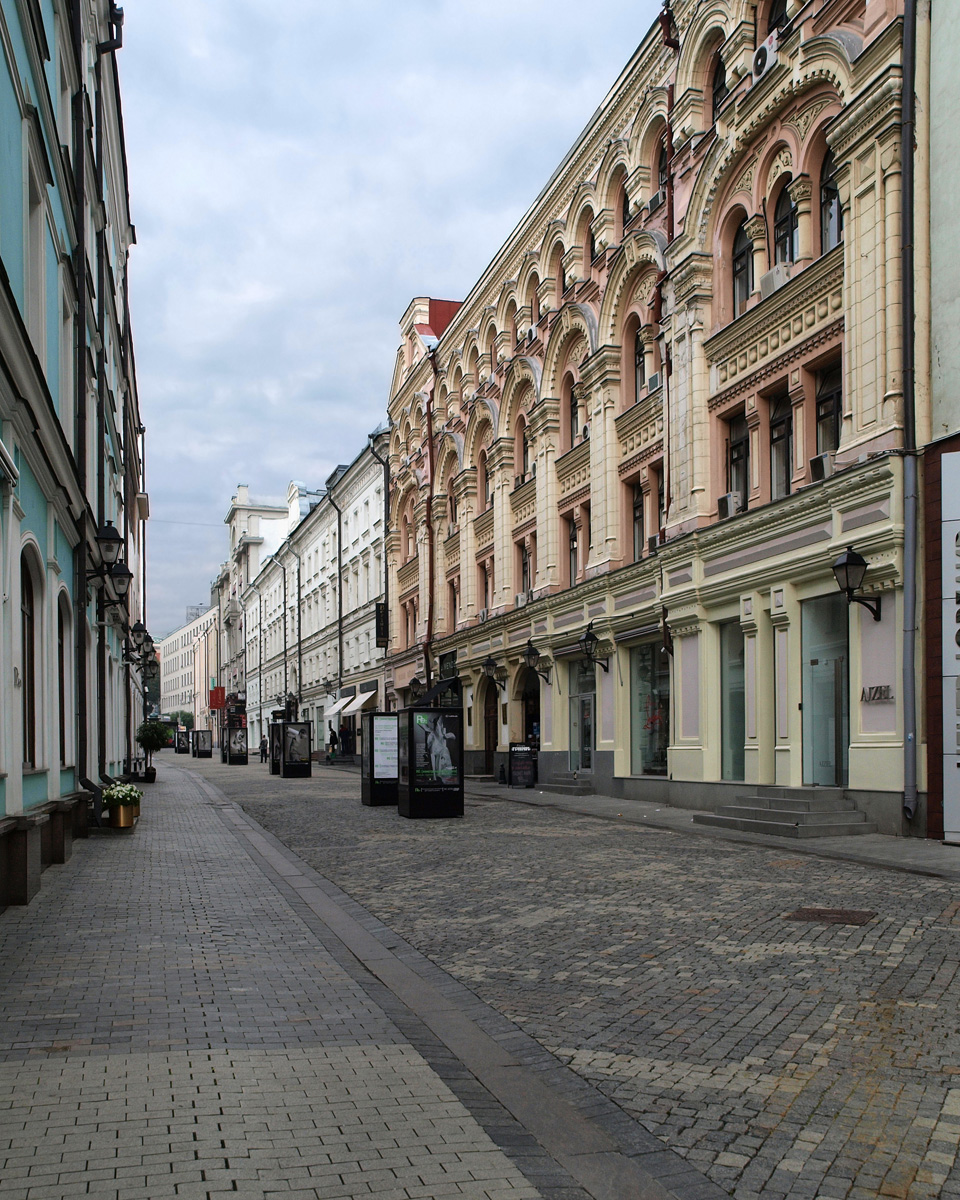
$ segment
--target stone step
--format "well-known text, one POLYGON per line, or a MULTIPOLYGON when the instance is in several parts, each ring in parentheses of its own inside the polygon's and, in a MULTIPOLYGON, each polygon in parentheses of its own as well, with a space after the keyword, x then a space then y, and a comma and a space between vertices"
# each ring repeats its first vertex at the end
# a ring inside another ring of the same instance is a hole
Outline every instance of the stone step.
POLYGON ((840 800, 844 799, 844 792, 842 788, 836 787, 824 787, 804 786, 796 787, 781 785, 759 785, 756 794, 756 798, 776 798, 802 800, 840 800))
POLYGON ((593 794, 593 788, 588 784, 575 780, 564 781, 552 780, 538 785, 541 790, 565 795, 586 796, 593 794))
POLYGON ((496 782, 496 777, 492 774, 465 774, 464 779, 469 782, 487 782, 492 783, 496 782))
POLYGON ((809 799, 800 797, 787 797, 759 795, 754 796, 742 794, 737 795, 737 803, 757 808, 789 812, 811 812, 855 811, 855 806, 840 793, 835 796, 814 797, 809 799))
POLYGON ((851 805, 844 810, 819 810, 815 811, 760 808, 754 805, 722 805, 717 808, 716 813, 721 816, 750 819, 760 821, 790 822, 804 825, 846 823, 855 823, 866 819, 864 814, 851 805))
POLYGON ((762 820, 724 816, 713 813, 698 813, 693 816, 693 823, 774 836, 793 838, 834 837, 863 835, 877 832, 877 824, 866 821, 809 825, 788 821, 762 820))

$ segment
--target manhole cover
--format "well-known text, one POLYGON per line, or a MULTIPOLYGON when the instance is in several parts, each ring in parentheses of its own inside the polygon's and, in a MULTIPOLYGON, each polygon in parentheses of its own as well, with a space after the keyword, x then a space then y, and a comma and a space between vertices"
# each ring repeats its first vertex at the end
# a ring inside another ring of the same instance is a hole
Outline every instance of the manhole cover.
POLYGON ((875 911, 819 908, 801 908, 791 913, 785 914, 784 919, 814 923, 856 925, 864 925, 877 915, 875 911))

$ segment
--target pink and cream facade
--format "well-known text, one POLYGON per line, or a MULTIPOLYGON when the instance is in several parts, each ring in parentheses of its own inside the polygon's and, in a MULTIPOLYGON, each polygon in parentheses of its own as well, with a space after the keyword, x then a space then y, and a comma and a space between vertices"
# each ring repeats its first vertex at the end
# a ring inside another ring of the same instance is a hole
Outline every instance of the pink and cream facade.
POLYGON ((497 772, 512 741, 537 745, 541 782, 575 776, 600 791, 708 808, 762 785, 842 787, 889 832, 902 832, 903 718, 899 685, 903 530, 900 293, 900 6, 893 0, 678 1, 646 37, 582 135, 462 305, 420 298, 406 312, 391 399, 390 649, 387 688, 402 705, 412 680, 457 672, 463 685, 468 771, 497 772), (879 621, 840 594, 831 566, 848 545, 868 560, 865 595, 882 597, 879 621), (580 640, 588 625, 598 640, 588 657, 580 640))

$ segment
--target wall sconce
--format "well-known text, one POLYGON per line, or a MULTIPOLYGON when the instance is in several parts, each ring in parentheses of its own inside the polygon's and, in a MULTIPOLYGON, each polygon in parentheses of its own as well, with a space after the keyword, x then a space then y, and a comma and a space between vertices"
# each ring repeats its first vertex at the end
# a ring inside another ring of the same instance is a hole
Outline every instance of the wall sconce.
POLYGON ((100 567, 87 571, 86 576, 88 582, 100 587, 108 580, 111 584, 115 595, 122 599, 126 595, 133 577, 128 568, 118 559, 123 546, 123 538, 109 519, 101 528, 95 539, 101 561, 100 567))
POLYGON ((110 520, 107 520, 98 533, 95 539, 103 564, 108 567, 113 566, 118 560, 123 544, 122 536, 110 520))
POLYGON ((605 672, 609 672, 609 658, 599 658, 596 653, 600 640, 598 636, 593 629, 593 623, 591 620, 579 641, 580 650, 590 663, 601 666, 605 672))
POLYGON ((488 679, 495 683, 498 689, 503 687, 502 680, 506 678, 506 673, 498 664, 491 654, 481 665, 482 672, 488 679))
POLYGON ((549 673, 539 670, 538 666, 541 657, 540 653, 529 638, 526 647, 522 653, 522 657, 528 667, 532 670, 549 685, 551 683, 549 673))
POLYGON ((832 569, 838 586, 846 596, 848 604, 855 602, 867 608, 878 623, 881 619, 881 600, 879 596, 872 602, 854 594, 862 585, 868 564, 865 559, 850 546, 833 563, 832 569))
POLYGON ((409 681, 408 688, 411 700, 415 703, 421 698, 424 693, 424 683, 417 677, 415 676, 409 681))

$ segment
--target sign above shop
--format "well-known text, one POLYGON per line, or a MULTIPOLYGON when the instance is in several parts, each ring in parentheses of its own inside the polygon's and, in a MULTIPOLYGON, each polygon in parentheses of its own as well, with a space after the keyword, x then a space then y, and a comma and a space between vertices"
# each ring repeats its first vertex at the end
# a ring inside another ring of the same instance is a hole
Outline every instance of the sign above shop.
POLYGON ((873 685, 862 688, 861 693, 861 703, 877 703, 894 702, 895 698, 893 692, 892 685, 873 685))

